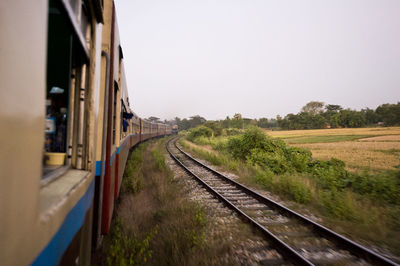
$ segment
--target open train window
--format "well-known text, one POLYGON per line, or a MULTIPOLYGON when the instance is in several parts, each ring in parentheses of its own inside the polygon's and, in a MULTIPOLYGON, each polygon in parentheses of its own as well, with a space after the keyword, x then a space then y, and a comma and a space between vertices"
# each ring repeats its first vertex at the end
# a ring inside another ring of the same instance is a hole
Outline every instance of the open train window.
POLYGON ((71 163, 72 147, 72 136, 77 135, 78 131, 77 126, 74 127, 74 120, 82 120, 79 113, 83 106, 78 104, 80 98, 84 97, 84 90, 86 82, 86 63, 87 58, 83 55, 82 47, 71 24, 70 19, 60 3, 62 1, 49 0, 48 27, 47 60, 45 113, 45 138, 43 158, 43 172, 42 185, 57 176, 58 176, 68 168, 71 163), (83 94, 79 91, 83 89, 83 94))
POLYGON ((117 136, 116 135, 116 119, 117 113, 118 91, 118 83, 116 82, 114 82, 114 87, 113 104, 113 139, 113 145, 115 145, 117 136))

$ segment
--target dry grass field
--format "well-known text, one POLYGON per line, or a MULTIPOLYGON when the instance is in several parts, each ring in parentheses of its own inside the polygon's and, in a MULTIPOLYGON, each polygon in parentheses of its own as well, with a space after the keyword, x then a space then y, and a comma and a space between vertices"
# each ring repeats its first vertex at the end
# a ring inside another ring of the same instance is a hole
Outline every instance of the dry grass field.
POLYGON ((337 158, 346 162, 347 169, 354 172, 368 170, 375 172, 394 169, 400 165, 400 127, 381 128, 333 129, 303 130, 277 131, 267 131, 268 134, 274 137, 282 138, 286 142, 291 145, 311 150, 314 158, 328 160, 333 157, 337 158))

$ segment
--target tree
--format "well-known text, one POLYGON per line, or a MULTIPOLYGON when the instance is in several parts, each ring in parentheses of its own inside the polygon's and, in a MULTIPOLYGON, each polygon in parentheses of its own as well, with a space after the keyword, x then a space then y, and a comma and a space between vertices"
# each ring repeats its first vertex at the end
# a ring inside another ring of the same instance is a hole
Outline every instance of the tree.
POLYGON ((380 120, 384 122, 386 126, 399 125, 400 123, 400 102, 396 103, 398 104, 383 104, 377 107, 376 112, 379 116, 380 120))
POLYGON ((341 110, 339 113, 339 125, 342 127, 351 127, 349 128, 361 127, 365 125, 365 116, 360 112, 354 110, 348 109, 344 110, 341 110))
POLYGON ((181 120, 178 124, 179 129, 182 130, 186 130, 190 128, 190 122, 185 118, 181 120))
POLYGON ((263 128, 268 128, 269 126, 269 122, 268 118, 260 118, 257 122, 257 126, 263 128))
POLYGON ((222 128, 220 124, 214 121, 207 121, 203 124, 206 128, 207 127, 213 130, 214 136, 220 136, 222 133, 222 128))
POLYGON ((197 115, 190 117, 189 123, 190 121, 190 127, 192 127, 193 128, 198 126, 201 125, 206 122, 206 119, 198 115, 197 115))
POLYGON ((364 109, 363 109, 360 111, 364 114, 367 126, 368 125, 373 125, 378 123, 380 118, 378 114, 373 110, 368 108, 364 109))
POLYGON ((229 116, 227 116, 226 119, 221 122, 223 128, 229 128, 230 126, 231 118, 230 120, 229 116))
POLYGON ((301 112, 310 113, 308 114, 315 115, 321 113, 323 110, 324 104, 325 103, 316 101, 312 101, 306 104, 306 105, 302 107, 301 112))
POLYGON ((340 105, 329 104, 325 106, 326 111, 334 112, 336 113, 343 109, 340 105))

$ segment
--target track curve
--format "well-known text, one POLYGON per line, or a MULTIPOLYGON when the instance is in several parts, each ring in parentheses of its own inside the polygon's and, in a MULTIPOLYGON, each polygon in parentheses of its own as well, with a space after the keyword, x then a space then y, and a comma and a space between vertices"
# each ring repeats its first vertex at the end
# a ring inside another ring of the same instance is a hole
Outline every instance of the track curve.
POLYGON ((274 246, 282 256, 286 260, 296 265, 324 265, 328 264, 355 265, 399 265, 394 262, 359 244, 299 214, 239 183, 203 164, 179 148, 176 144, 179 137, 167 141, 166 147, 171 157, 211 193, 239 215, 242 219, 258 229, 274 246))

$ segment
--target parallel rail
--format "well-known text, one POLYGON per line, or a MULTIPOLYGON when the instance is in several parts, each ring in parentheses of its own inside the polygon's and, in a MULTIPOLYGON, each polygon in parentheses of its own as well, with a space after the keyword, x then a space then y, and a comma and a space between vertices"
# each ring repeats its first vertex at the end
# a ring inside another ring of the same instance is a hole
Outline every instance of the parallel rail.
MULTIPOLYGON (((274 211, 288 219, 294 220, 304 226, 311 229, 312 237, 317 239, 323 237, 330 241, 336 249, 348 251, 354 257, 346 258, 352 260, 356 264, 362 264, 369 263, 373 265, 399 265, 394 262, 371 250, 309 219, 266 197, 243 185, 233 180, 219 172, 203 164, 179 148, 176 144, 178 137, 168 141, 166 148, 172 158, 210 192, 223 202, 226 206, 238 213, 241 218, 259 230, 269 240, 285 259, 296 265, 308 265, 334 263, 335 261, 311 260, 304 257, 295 246, 288 244, 270 230, 258 219, 244 210, 246 207, 241 206, 233 200, 228 199, 220 189, 218 190, 218 186, 213 188, 210 184, 217 182, 220 188, 228 189, 232 193, 242 193, 243 200, 252 201, 253 206, 259 206, 258 209, 270 209, 274 211), (181 155, 210 173, 211 178, 202 178, 197 175, 183 163, 183 159, 177 158, 181 155), (173 154, 170 148, 171 142, 173 142, 173 148, 176 149, 178 154, 173 154), (265 207, 256 204, 263 204, 265 207), (216 176, 219 180, 215 179, 216 176)), ((343 261, 338 262, 343 264, 343 261)), ((346 264, 350 261, 345 261, 346 264)))

